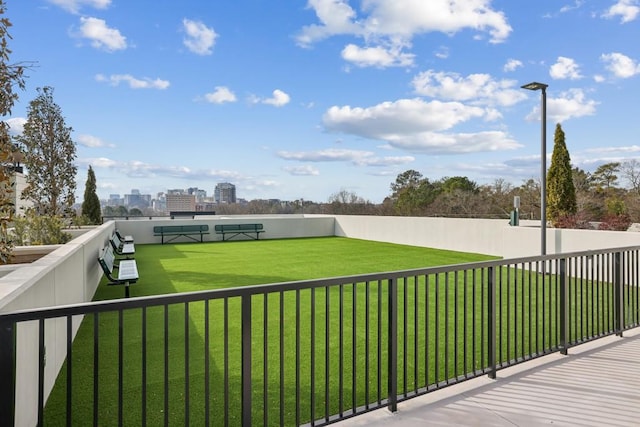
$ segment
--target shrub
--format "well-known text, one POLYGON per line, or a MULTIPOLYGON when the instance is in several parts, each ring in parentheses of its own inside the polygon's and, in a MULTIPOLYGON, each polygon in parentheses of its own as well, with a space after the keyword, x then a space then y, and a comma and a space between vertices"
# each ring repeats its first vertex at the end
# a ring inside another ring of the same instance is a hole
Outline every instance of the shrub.
POLYGON ((585 212, 577 212, 579 213, 565 215, 558 217, 554 222, 554 227, 558 228, 577 229, 591 229, 593 228, 590 222, 589 215, 585 212))
POLYGON ((16 217, 14 220, 14 241, 16 245, 24 246, 25 245, 38 245, 63 244, 71 240, 71 234, 64 232, 65 222, 63 218, 59 216, 40 216, 36 215, 32 212, 28 212, 25 217, 16 217))
POLYGON ((599 226, 599 230, 625 231, 628 229, 632 222, 628 214, 622 214, 618 215, 612 214, 607 214, 602 220, 599 226))

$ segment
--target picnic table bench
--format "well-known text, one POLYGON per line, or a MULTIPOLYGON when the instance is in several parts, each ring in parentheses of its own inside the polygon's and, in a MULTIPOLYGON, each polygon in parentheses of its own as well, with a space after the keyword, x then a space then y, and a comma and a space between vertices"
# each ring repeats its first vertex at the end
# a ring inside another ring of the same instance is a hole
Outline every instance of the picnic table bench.
POLYGON ((128 260, 120 260, 118 265, 115 265, 115 255, 112 246, 106 245, 101 251, 98 260, 103 271, 109 281, 108 285, 125 285, 125 298, 130 296, 129 286, 136 283, 139 277, 136 261, 132 259, 128 260), (114 274, 114 270, 118 269, 117 278, 114 274))
POLYGON ((181 236, 183 236, 195 241, 199 240, 193 236, 200 235, 200 242, 203 242, 203 235, 209 234, 209 226, 205 224, 199 224, 197 225, 181 225, 159 226, 154 226, 153 230, 154 232, 154 236, 160 236, 162 244, 170 242, 181 236), (168 237, 171 236, 170 240, 165 240, 165 237, 168 237))
POLYGON ((230 240, 234 237, 240 235, 244 235, 248 237, 253 238, 253 234, 255 234, 255 240, 259 240, 259 234, 265 231, 263 228, 263 224, 257 224, 245 223, 243 224, 219 224, 215 225, 215 230, 217 234, 222 234, 223 240, 225 242, 225 235, 230 234, 232 235, 226 240, 230 240))
POLYGON ((110 239, 110 243, 116 255, 124 256, 128 259, 132 257, 135 253, 135 247, 134 243, 126 243, 121 240, 115 232, 110 239))

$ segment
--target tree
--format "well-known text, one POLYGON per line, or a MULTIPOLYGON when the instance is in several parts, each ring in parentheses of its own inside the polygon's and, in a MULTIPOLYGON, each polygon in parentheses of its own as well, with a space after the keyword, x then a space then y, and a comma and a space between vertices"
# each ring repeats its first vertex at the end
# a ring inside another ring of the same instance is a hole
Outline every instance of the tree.
POLYGON ((577 210, 576 194, 572 176, 572 171, 570 157, 565 142, 565 135, 560 124, 557 124, 554 139, 554 146, 551 163, 547 175, 547 204, 546 213, 548 218, 552 223, 556 224, 559 218, 575 214, 577 210))
POLYGON ((23 144, 25 157, 24 163, 28 170, 27 181, 27 186, 22 195, 33 202, 37 214, 48 216, 67 215, 75 200, 76 178, 77 167, 73 164, 76 157, 76 148, 71 136, 72 127, 67 127, 60 108, 53 100, 53 88, 49 87, 38 88, 38 96, 30 102, 23 134, 17 140, 23 144))
POLYGON ((627 180, 631 189, 636 195, 640 195, 640 162, 635 159, 631 159, 622 163, 621 168, 623 175, 627 180))
POLYGON ((101 213, 100 202, 96 192, 96 182, 95 173, 90 165, 88 171, 88 176, 85 187, 84 198, 81 213, 88 219, 90 224, 101 224, 101 213))
POLYGON ((446 177, 442 179, 442 190, 447 193, 452 193, 458 190, 465 192, 476 193, 478 192, 478 186, 476 182, 472 181, 467 177, 459 176, 453 177, 446 177))
POLYGON ((592 183, 595 187, 596 191, 603 192, 608 192, 617 185, 618 176, 616 175, 620 170, 620 162, 612 162, 610 163, 604 164, 598 167, 592 176, 592 183))
POLYGON ((11 37, 8 31, 12 24, 5 16, 6 8, 4 0, 0 0, 0 115, 3 119, 0 123, 0 262, 7 263, 12 253, 13 244, 8 234, 8 225, 11 221, 15 209, 12 195, 14 191, 12 182, 14 157, 15 150, 9 134, 9 124, 4 121, 4 117, 9 116, 18 96, 14 91, 14 88, 24 89, 25 85, 24 78, 24 66, 19 64, 10 64, 9 59, 12 51, 8 48, 8 41, 11 37))

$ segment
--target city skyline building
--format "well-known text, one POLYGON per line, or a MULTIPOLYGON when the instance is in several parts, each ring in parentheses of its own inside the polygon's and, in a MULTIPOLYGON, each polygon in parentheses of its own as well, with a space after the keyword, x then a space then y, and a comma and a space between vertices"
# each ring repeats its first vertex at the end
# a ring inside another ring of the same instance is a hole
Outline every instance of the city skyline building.
POLYGON ((236 189, 235 185, 227 182, 217 184, 215 188, 214 195, 215 202, 219 204, 225 203, 229 204, 236 203, 236 189))

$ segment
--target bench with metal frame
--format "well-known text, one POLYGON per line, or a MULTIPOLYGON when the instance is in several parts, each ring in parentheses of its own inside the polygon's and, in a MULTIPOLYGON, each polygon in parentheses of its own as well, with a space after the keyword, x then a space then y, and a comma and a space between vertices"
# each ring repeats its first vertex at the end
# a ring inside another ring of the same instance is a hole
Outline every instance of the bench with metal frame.
POLYGON ((110 243, 112 247, 115 254, 117 255, 124 256, 129 259, 135 255, 135 248, 134 243, 126 243, 121 240, 116 233, 113 233, 110 239, 110 243))
POLYGON ((118 265, 115 265, 115 256, 113 249, 110 245, 106 245, 101 251, 98 261, 104 273, 109 281, 108 285, 125 285, 125 298, 130 296, 129 286, 136 283, 139 277, 136 261, 131 259, 129 260, 120 260, 118 265), (114 277, 114 270, 117 270, 117 277, 114 277))
POLYGON ((199 240, 192 236, 200 235, 200 242, 203 242, 203 237, 205 234, 209 234, 209 226, 205 224, 198 224, 196 225, 181 225, 159 226, 154 226, 153 230, 154 232, 154 236, 160 236, 162 244, 170 242, 182 236, 183 236, 195 241, 199 240), (166 241, 165 237, 172 237, 166 241))
POLYGON ((129 235, 125 235, 123 236, 118 229, 115 229, 115 233, 122 243, 132 243, 135 241, 134 240, 133 236, 129 235))
POLYGON ((263 228, 263 224, 242 223, 244 224, 219 224, 215 225, 215 230, 217 234, 222 234, 223 240, 225 242, 225 235, 230 234, 232 235, 226 240, 230 240, 234 237, 239 235, 243 235, 249 237, 258 241, 260 233, 266 232, 263 228), (253 234, 256 234, 254 239, 253 234))

